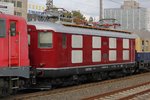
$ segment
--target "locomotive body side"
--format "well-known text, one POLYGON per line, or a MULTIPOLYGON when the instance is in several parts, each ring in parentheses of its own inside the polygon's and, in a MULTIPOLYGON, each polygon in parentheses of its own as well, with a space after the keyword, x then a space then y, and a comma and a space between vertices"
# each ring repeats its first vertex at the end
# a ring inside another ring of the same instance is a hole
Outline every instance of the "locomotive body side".
POLYGON ((29 27, 28 29, 32 30, 30 27, 34 27, 34 33, 30 32, 31 37, 31 41, 30 50, 32 56, 31 61, 32 63, 38 71, 40 73, 38 77, 44 77, 55 78, 75 75, 79 75, 92 73, 96 73, 106 71, 110 71, 121 70, 131 68, 131 69, 135 67, 135 40, 132 34, 118 33, 117 32, 105 31, 86 29, 80 28, 68 27, 61 25, 57 25, 50 23, 38 22, 36 23, 29 23, 29 27), (40 42, 41 40, 43 44, 44 43, 48 43, 46 42, 51 41, 51 46, 47 48, 42 47, 38 47, 40 42), (40 39, 44 37, 48 41, 45 41, 44 39, 40 39), (42 37, 40 34, 44 34, 46 35, 42 37), (47 32, 51 32, 49 36, 47 32), (40 31, 43 31, 43 33, 40 33, 40 31), (50 38, 48 40, 48 37, 52 37, 50 38))
MULTIPOLYGON (((25 67, 29 67, 28 49, 27 38, 27 26, 26 21, 22 18, 15 16, 8 15, 4 14, 0 14, 1 28, 0 46, 0 50, 2 54, 1 53, 0 60, 0 68, 3 69, 8 68, 12 68, 13 70, 13 67, 18 68, 25 67)), ((0 75, 4 76, 6 75, 2 75, 5 74, 7 75, 5 76, 10 76, 7 74, 14 74, 15 77, 15 74, 19 74, 19 72, 13 73, 9 73, 9 71, 6 73, 2 71, 1 69, 2 73, 4 73, 0 75)), ((29 75, 25 75, 24 77, 29 77, 29 75)), ((9 75, 12 76, 14 75, 9 75)), ((20 74, 22 74, 21 72, 20 74)))
MULTIPOLYGON (((51 35, 52 37, 51 36, 52 40, 51 38, 50 43, 51 41, 50 45, 47 45, 45 42, 45 45, 42 45, 42 41, 40 44, 39 41, 40 43, 39 36, 40 38, 39 34, 43 34, 45 33, 46 35, 50 33, 50 34, 54 32, 50 30, 46 31, 48 30, 44 31, 46 30, 36 30, 36 27, 31 25, 28 25, 28 31, 29 29, 28 34, 29 32, 28 37, 30 38, 29 42, 30 40, 29 45, 29 55, 31 66, 34 68, 38 68, 45 67, 45 69, 47 65, 48 66, 54 68, 57 66, 56 59, 57 54, 56 51, 57 53, 56 48, 57 48, 56 46, 57 42, 56 44, 57 41, 55 39, 55 34, 51 35), (51 43, 52 43, 54 44, 51 45, 51 43), (45 65, 46 63, 46 66, 45 65)), ((45 38, 47 38, 47 36, 45 37, 44 35, 44 39, 45 38)), ((44 41, 44 40, 43 38, 43 43, 44 41)))

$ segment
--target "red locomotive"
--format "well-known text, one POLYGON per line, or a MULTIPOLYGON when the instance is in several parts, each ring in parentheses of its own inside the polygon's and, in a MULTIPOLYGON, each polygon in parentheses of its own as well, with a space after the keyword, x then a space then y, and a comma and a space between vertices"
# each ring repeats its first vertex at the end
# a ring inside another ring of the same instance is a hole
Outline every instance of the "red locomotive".
POLYGON ((3 14, 0 14, 0 53, 1 51, 0 58, 0 90, 2 95, 6 95, 7 93, 12 92, 8 89, 17 89, 19 88, 17 84, 18 84, 19 77, 23 79, 26 78, 24 79, 30 78, 30 69, 28 53, 28 45, 27 40, 28 42, 27 35, 27 26, 26 21, 22 18, 20 17, 3 14), (9 80, 11 81, 8 81, 9 80))
POLYGON ((135 36, 127 32, 113 30, 103 29, 98 29, 87 27, 79 27, 71 25, 64 25, 52 23, 44 22, 31 22, 27 25, 25 20, 20 17, 13 16, 4 14, 0 14, 0 53, 1 51, 0 60, 0 95, 5 95, 12 92, 11 90, 16 90, 22 87, 24 88, 32 85, 32 87, 46 88, 53 85, 60 84, 62 85, 67 84, 71 84, 75 82, 83 82, 87 80, 99 80, 104 78, 113 73, 117 73, 128 72, 130 73, 134 71, 136 67, 135 64, 135 36), (28 52, 28 41, 29 43, 29 55, 28 52), (30 64, 28 63, 30 59, 30 64))
POLYGON ((115 70, 119 70, 125 68, 129 68, 134 67, 135 63, 135 41, 133 35, 129 33, 127 33, 116 31, 104 30, 100 29, 100 30, 81 28, 72 26, 72 27, 52 23, 40 22, 32 22, 34 23, 29 23, 28 30, 29 30, 30 40, 30 54, 31 66, 35 67, 40 73, 41 71, 41 77, 48 77, 53 78, 65 76, 77 75, 81 75, 90 73, 95 72, 93 73, 98 73, 104 70, 107 71, 115 70))

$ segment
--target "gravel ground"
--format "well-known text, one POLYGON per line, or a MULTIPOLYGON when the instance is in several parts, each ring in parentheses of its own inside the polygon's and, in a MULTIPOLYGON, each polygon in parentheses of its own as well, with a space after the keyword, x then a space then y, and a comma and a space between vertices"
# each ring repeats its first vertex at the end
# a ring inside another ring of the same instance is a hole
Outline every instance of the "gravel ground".
POLYGON ((110 83, 102 84, 100 85, 87 88, 83 88, 82 90, 75 90, 69 91, 69 93, 67 92, 55 94, 41 96, 39 97, 35 97, 28 99, 25 100, 80 100, 84 98, 86 98, 97 95, 104 93, 110 92, 116 90, 123 89, 121 88, 129 87, 141 84, 146 82, 150 82, 150 73, 149 73, 145 75, 143 75, 141 76, 137 78, 138 77, 131 78, 124 80, 117 81, 110 83))

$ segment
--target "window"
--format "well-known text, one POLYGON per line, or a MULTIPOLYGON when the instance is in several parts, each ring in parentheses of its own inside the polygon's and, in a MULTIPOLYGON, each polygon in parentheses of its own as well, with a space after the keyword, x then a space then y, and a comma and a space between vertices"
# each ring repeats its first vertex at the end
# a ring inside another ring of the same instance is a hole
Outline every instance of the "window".
POLYGON ((109 38, 109 48, 116 48, 117 46, 117 42, 116 38, 109 38))
MULTIPOLYGON (((92 50, 92 62, 101 62, 102 54, 101 55, 101 50, 92 50)), ((93 36, 92 39, 92 48, 95 49, 100 49, 101 47, 101 37, 99 37, 93 36)))
POLYGON ((149 41, 147 40, 146 39, 145 46, 148 46, 149 45, 149 41))
POLYGON ((36 10, 38 10, 38 5, 36 5, 36 10))
POLYGON ((144 45, 144 40, 142 40, 142 45, 144 45))
POLYGON ((109 53, 109 61, 116 61, 117 59, 117 54, 116 50, 110 50, 109 53))
POLYGON ((28 6, 31 10, 31 4, 28 4, 28 6))
POLYGON ((16 11, 14 11, 14 15, 17 15, 16 11))
POLYGON ((129 50, 123 50, 123 60, 129 60, 129 50))
POLYGON ((22 7, 22 2, 18 1, 17 2, 17 7, 23 8, 22 7))
POLYGON ((14 21, 10 22, 10 32, 11 36, 15 36, 16 34, 16 22, 12 22, 14 21))
POLYGON ((123 48, 125 49, 129 49, 129 39, 123 39, 123 48))
POLYGON ((10 2, 8 0, 4 0, 4 2, 10 2))
POLYGON ((82 63, 83 61, 83 51, 81 50, 72 50, 72 63, 82 63))
POLYGON ((42 6, 42 10, 45 10, 44 6, 43 8, 42 6))
POLYGON ((145 51, 149 51, 149 42, 150 41, 146 40, 145 45, 145 51))
POLYGON ((93 36, 92 39, 92 47, 95 48, 101 48, 101 37, 97 37, 93 36))
POLYGON ((63 34, 62 37, 62 47, 65 48, 67 47, 67 38, 65 34, 63 34))
POLYGON ((39 6, 39 10, 41 10, 41 6, 39 6))
POLYGON ((101 51, 99 50, 93 50, 92 53, 92 61, 95 62, 100 62, 101 60, 101 51))
POLYGON ((32 5, 32 9, 35 9, 35 7, 36 6, 32 5))
POLYGON ((39 47, 44 48, 52 48, 52 33, 50 32, 39 32, 39 47))
POLYGON ((22 13, 20 12, 16 12, 15 10, 14 14, 18 16, 22 16, 22 13))
POLYGON ((6 21, 4 19, 0 19, 0 37, 5 37, 6 35, 6 21))
POLYGON ((17 17, 18 16, 22 16, 22 13, 20 12, 16 12, 17 17))
POLYGON ((72 35, 72 48, 82 48, 83 46, 83 37, 80 35, 72 35))
POLYGON ((16 1, 12 1, 12 2, 14 5, 15 8, 16 6, 16 1))

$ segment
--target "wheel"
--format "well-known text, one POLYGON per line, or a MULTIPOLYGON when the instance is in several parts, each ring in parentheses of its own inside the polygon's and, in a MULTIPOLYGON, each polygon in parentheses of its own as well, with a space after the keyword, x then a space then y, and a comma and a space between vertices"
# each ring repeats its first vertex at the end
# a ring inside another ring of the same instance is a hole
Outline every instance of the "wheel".
POLYGON ((1 83, 3 82, 3 85, 2 83, 0 89, 0 97, 5 97, 9 95, 10 95, 10 90, 8 82, 3 80, 3 81, 1 79, 1 83))

